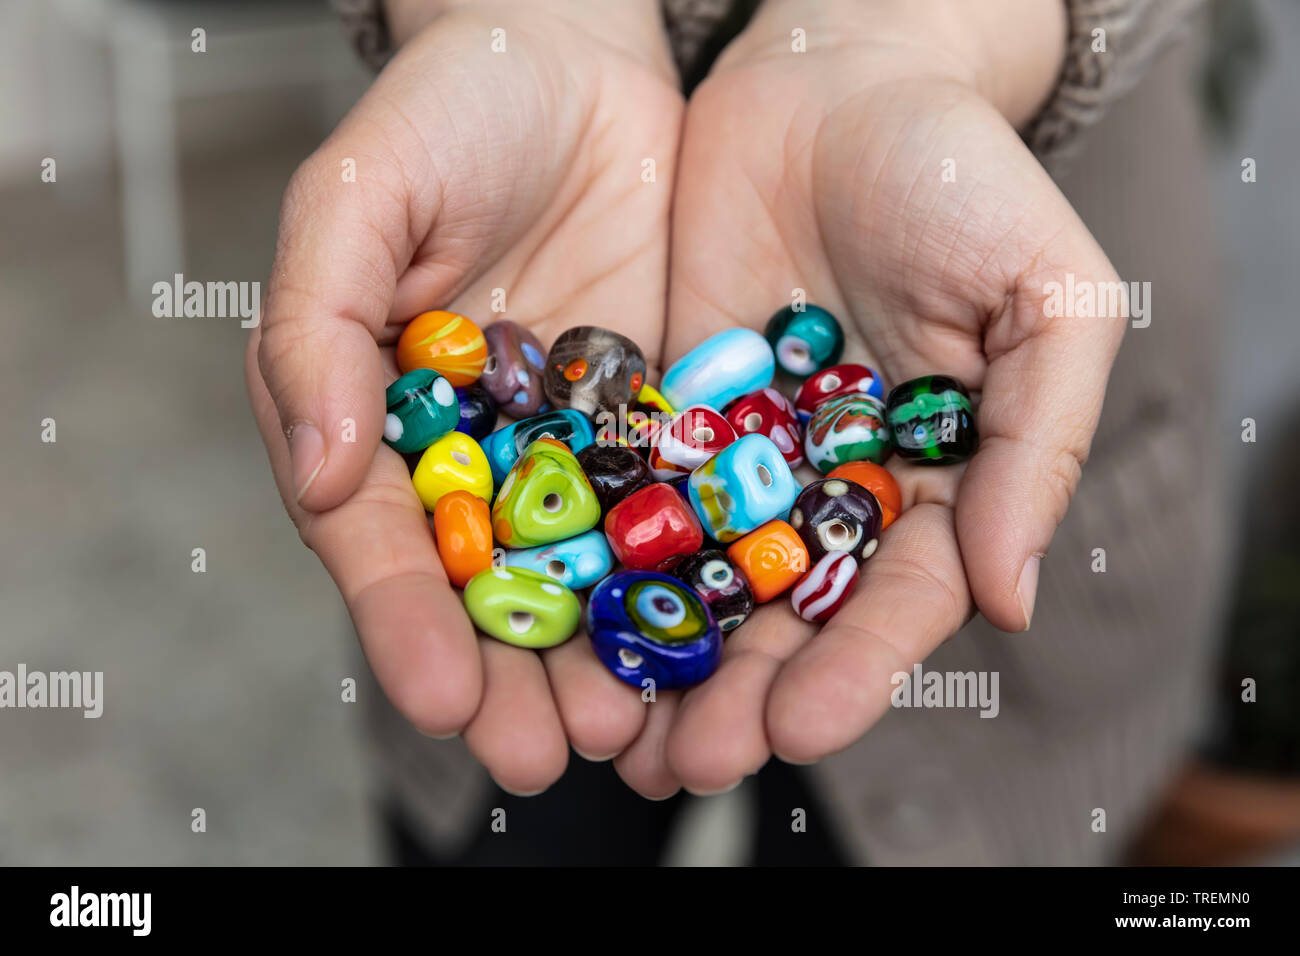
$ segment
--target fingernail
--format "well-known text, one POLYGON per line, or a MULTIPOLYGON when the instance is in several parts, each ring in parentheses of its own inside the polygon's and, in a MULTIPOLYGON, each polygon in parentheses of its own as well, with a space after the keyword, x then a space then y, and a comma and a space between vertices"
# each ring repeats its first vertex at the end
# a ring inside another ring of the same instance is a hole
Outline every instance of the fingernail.
POLYGON ((1041 555, 1035 554, 1029 557, 1022 568, 1017 585, 1017 594, 1024 619, 1024 630, 1029 630, 1036 596, 1041 555))
POLYGON ((295 501, 300 501, 316 479, 325 464, 325 442, 319 430, 312 425, 304 422, 293 425, 289 432, 289 442, 296 493, 295 501))

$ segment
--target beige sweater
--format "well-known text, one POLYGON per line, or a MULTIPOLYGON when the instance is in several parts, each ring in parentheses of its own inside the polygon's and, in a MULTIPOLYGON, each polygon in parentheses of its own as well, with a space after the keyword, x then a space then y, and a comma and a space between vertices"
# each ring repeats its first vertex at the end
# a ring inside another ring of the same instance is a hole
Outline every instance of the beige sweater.
MULTIPOLYGON (((1150 328, 1130 331, 1116 365, 1084 482, 1043 566, 1033 630, 1017 637, 998 632, 978 617, 930 657, 926 670, 999 672, 1001 713, 991 721, 962 709, 894 710, 849 749, 811 768, 840 836, 856 859, 879 864, 1090 864, 1119 862, 1162 786, 1193 740, 1218 614, 1225 533, 1215 434, 1213 372, 1218 320, 1213 242, 1185 49, 1165 58, 1125 103, 1116 102, 1154 62, 1156 51, 1195 0, 1071 0, 1070 54, 1055 95, 1024 134, 1041 158, 1056 165, 1067 153, 1076 159, 1062 187, 1125 278, 1151 281, 1157 299, 1150 328), (1091 54, 1091 30, 1106 28, 1108 56, 1091 54), (1106 551, 1107 572, 1093 570, 1096 548, 1106 551), (1105 810, 1105 831, 1096 830, 1097 810, 1105 810)), ((490 781, 459 740, 432 741, 410 728, 372 683, 367 690, 370 748, 383 794, 393 794, 432 847, 452 853, 490 820, 480 814, 490 781)), ((721 0, 664 0, 681 63, 703 44, 721 0)), ((348 0, 350 29, 375 64, 387 55, 376 0, 348 0)))

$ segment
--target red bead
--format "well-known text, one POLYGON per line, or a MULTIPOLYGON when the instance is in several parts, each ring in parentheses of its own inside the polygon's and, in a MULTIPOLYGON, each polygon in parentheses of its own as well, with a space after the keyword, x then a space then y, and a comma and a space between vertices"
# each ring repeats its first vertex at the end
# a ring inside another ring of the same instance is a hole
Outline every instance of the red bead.
POLYGON ((832 551, 824 554, 795 586, 792 595, 792 604, 797 614, 806 621, 820 623, 829 620, 850 597, 857 583, 859 572, 856 558, 850 552, 832 551))
POLYGON ((883 385, 878 375, 867 366, 849 363, 826 368, 806 379, 796 395, 795 406, 800 420, 806 422, 817 407, 835 398, 858 392, 883 400, 883 385))
POLYGON ((604 529, 612 549, 621 563, 629 569, 655 569, 676 556, 694 553, 703 546, 703 531, 692 508, 671 485, 656 483, 639 489, 610 510, 605 520, 604 529))
POLYGON ((754 433, 762 434, 772 440, 792 470, 803 462, 802 435, 795 408, 787 398, 775 389, 768 387, 742 397, 727 408, 725 417, 739 436, 754 433))
POLYGON ((682 475, 686 475, 737 440, 736 432, 726 418, 717 411, 698 404, 679 412, 669 426, 660 428, 654 435, 648 461, 657 480, 666 481, 682 475))

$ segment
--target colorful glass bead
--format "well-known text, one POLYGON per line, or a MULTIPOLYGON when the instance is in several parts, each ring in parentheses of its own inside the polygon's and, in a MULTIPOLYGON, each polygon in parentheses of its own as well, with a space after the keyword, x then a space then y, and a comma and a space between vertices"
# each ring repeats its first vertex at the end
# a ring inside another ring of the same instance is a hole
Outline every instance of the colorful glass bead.
POLYGON ((648 458, 649 464, 656 479, 662 481, 688 474, 736 440, 736 431, 722 414, 706 406, 696 405, 685 409, 677 415, 668 427, 661 428, 655 433, 648 458))
POLYGON ((625 412, 644 385, 646 369, 644 355, 636 344, 623 335, 596 326, 581 326, 566 330, 556 339, 547 356, 544 383, 547 396, 556 408, 572 408, 591 418, 602 411, 618 414, 621 405, 625 412))
POLYGON ((463 599, 470 618, 479 629, 497 639, 516 646, 537 649, 552 647, 564 642, 575 632, 581 617, 581 604, 573 592, 546 574, 524 568, 492 567, 474 576, 464 588, 463 599))
POLYGON ((432 368, 441 373, 456 387, 468 386, 479 378, 487 358, 487 345, 482 331, 469 319, 456 313, 445 311, 428 311, 413 318, 401 334, 396 347, 396 358, 399 369, 404 373, 420 368, 432 368))
POLYGON ((852 594, 859 576, 858 564, 853 556, 845 552, 832 551, 823 555, 794 587, 791 596, 794 610, 803 620, 815 623, 824 622, 834 615, 852 594))
POLYGON ((438 500, 450 491, 463 490, 487 501, 491 500, 493 484, 490 468, 487 459, 479 445, 469 436, 453 430, 440 438, 424 451, 412 475, 413 485, 426 510, 432 512, 438 500))
POLYGON ((794 407, 788 399, 775 389, 768 387, 742 397, 726 409, 726 418, 738 435, 756 433, 764 435, 771 439, 781 452, 787 463, 792 469, 798 467, 803 460, 801 428, 794 407))
POLYGON ((560 440, 541 438, 529 445, 507 475, 500 488, 491 512, 493 532, 497 541, 506 548, 527 548, 563 540, 585 532, 597 524, 600 518, 599 503, 573 453, 560 440))
POLYGON ((878 375, 869 367, 858 364, 843 364, 824 369, 807 379, 797 392, 794 404, 800 421, 806 423, 817 407, 833 399, 852 394, 861 393, 883 401, 884 397, 883 384, 878 375))
POLYGON ((878 546, 881 527, 881 509, 873 494, 861 486, 843 479, 826 478, 812 482, 801 491, 790 512, 789 523, 800 535, 813 562, 832 551, 849 552, 855 559, 864 560, 872 555, 878 546))
POLYGON ((855 461, 838 466, 828 474, 828 478, 840 478, 854 482, 871 492, 877 500, 882 514, 881 529, 887 529, 902 511, 902 496, 898 483, 887 469, 880 465, 867 461, 855 461))
POLYGON ((659 390, 672 407, 682 409, 699 403, 720 410, 733 400, 771 384, 775 371, 775 361, 771 347, 763 336, 752 329, 734 328, 719 333, 705 340, 679 359, 665 372, 659 390))
POLYGON ((839 323, 829 311, 814 305, 808 305, 798 312, 791 306, 781 309, 770 318, 765 329, 765 336, 773 349, 778 367, 787 374, 803 378, 837 362, 842 354, 845 340, 843 331, 839 323))
POLYGON ((798 533, 786 521, 774 520, 763 525, 731 544, 726 551, 728 557, 747 579, 757 603, 764 603, 778 596, 795 584, 810 567, 808 552, 798 533))
POLYGON ((724 543, 733 541, 771 519, 786 516, 799 492, 799 485, 777 446, 766 435, 750 434, 739 439, 692 472, 689 481, 689 492, 692 506, 704 530, 713 538, 724 543))
POLYGON ((498 412, 496 402, 488 391, 477 384, 455 389, 455 393, 459 403, 459 418, 456 429, 481 442, 495 430, 498 412))
POLYGON ((932 375, 911 380, 898 386, 891 391, 887 405, 887 415, 895 446, 902 457, 921 464, 949 464, 965 460, 975 453, 978 443, 978 433, 973 405, 965 387, 954 378, 942 375, 932 375))
POLYGON ((861 393, 856 393, 839 397, 818 407, 807 426, 804 439, 804 445, 809 463, 824 474, 849 461, 868 460, 880 463, 890 451, 889 432, 885 422, 885 407, 879 400, 861 393))
POLYGON ((490 511, 486 501, 466 491, 452 491, 438 499, 433 509, 436 546, 443 566, 449 580, 455 587, 463 588, 473 576, 492 566, 493 543, 491 529, 490 511))
POLYGON ((703 534, 700 524, 691 508, 673 488, 666 484, 654 483, 639 489, 610 510, 604 521, 605 533, 615 554, 624 566, 635 569, 657 568, 677 556, 698 551, 703 544, 703 534))
POLYGON ((575 454, 594 442, 594 433, 590 422, 578 412, 568 409, 544 413, 509 425, 489 435, 483 442, 483 449, 490 463, 493 480, 499 484, 514 465, 523 451, 535 440, 546 437, 561 441, 575 454))
POLYGON ((590 596, 586 616, 587 630, 597 656, 616 677, 633 687, 644 688, 650 680, 656 690, 684 689, 699 683, 715 672, 721 660, 722 644, 721 632, 701 599, 689 586, 669 576, 651 571, 621 571, 607 577, 594 588, 590 596))
POLYGON ((654 481, 646 461, 633 450, 625 446, 592 444, 578 452, 577 459, 595 493, 600 504, 602 517, 613 507, 634 492, 654 481))
POLYGON ((387 388, 385 397, 387 409, 384 430, 384 440, 397 451, 404 453, 420 452, 448 432, 455 429, 460 411, 455 390, 449 381, 435 370, 420 368, 401 376, 387 388))
POLYGON ((672 565, 668 573, 690 585, 704 601, 722 632, 733 630, 745 621, 755 606, 753 593, 743 573, 736 568, 721 550, 708 549, 684 557, 672 565))
POLYGON ((532 548, 506 551, 504 557, 505 566, 526 568, 547 574, 572 590, 589 587, 610 573, 614 566, 614 558, 604 533, 594 529, 583 534, 560 541, 532 548))
POLYGON ((540 341, 531 331, 510 320, 501 320, 484 329, 488 353, 480 382, 492 396, 502 412, 516 419, 537 415, 546 401, 543 380, 545 357, 540 341))

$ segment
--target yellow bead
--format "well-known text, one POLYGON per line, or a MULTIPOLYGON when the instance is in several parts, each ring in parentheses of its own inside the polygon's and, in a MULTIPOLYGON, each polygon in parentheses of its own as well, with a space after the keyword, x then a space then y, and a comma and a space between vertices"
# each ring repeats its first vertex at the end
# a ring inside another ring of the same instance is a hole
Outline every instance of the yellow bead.
POLYGON ((464 490, 491 503, 493 481, 488 460, 479 445, 469 436, 460 432, 450 432, 427 448, 420 459, 412 476, 412 481, 418 495, 426 510, 432 512, 439 498, 452 491, 464 490))

